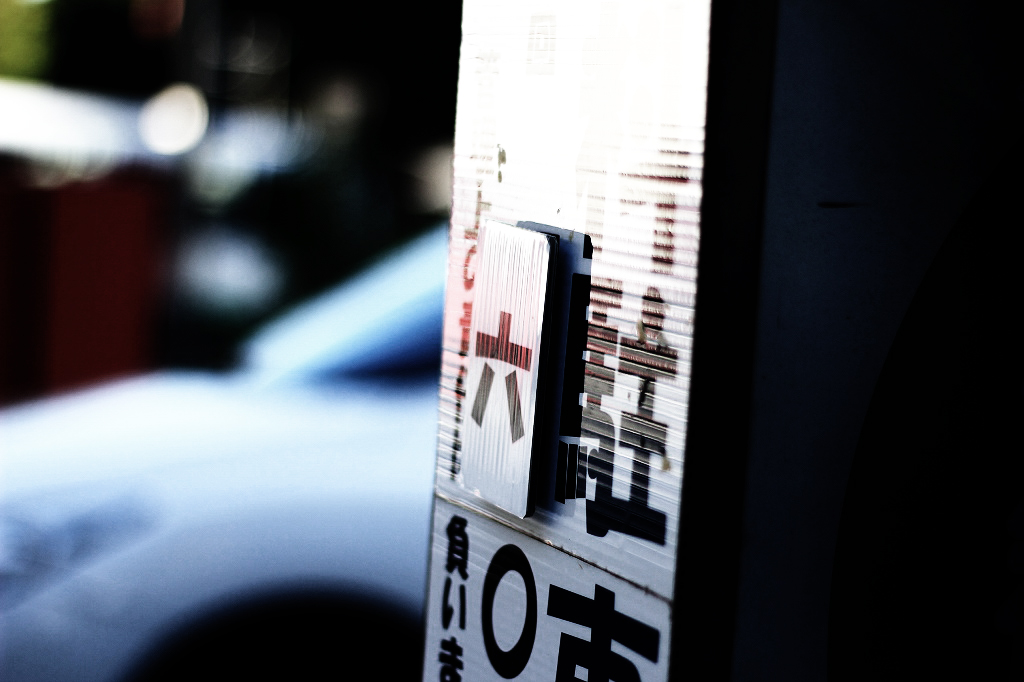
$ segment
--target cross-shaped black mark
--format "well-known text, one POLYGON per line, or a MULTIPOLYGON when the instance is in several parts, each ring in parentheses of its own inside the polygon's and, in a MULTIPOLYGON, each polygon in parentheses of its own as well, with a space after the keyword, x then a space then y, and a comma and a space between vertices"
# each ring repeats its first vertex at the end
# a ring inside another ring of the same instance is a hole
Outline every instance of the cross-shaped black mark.
MULTIPOLYGON (((500 314, 498 335, 494 336, 481 332, 477 332, 475 356, 499 360, 528 371, 531 367, 532 349, 510 342, 511 314, 503 311, 500 314)), ((507 399, 509 407, 510 429, 513 444, 525 434, 516 372, 514 370, 505 377, 507 399)), ((489 363, 485 363, 471 414, 474 421, 481 427, 495 373, 489 363)))

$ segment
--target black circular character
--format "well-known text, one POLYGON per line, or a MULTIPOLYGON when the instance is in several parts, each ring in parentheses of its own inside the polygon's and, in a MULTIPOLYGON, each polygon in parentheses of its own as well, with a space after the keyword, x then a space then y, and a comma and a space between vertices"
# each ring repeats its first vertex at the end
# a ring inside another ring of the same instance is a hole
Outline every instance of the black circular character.
POLYGON ((485 579, 483 590, 482 613, 483 634, 486 651, 491 664, 495 671, 504 678, 509 679, 516 677, 524 670, 532 653, 537 627, 537 594, 534 576, 527 557, 519 547, 509 544, 500 548, 491 560, 485 579), (493 626, 493 613, 494 599, 498 586, 505 574, 513 570, 520 574, 525 584, 527 600, 527 611, 523 630, 517 643, 508 651, 501 650, 496 641, 493 626))

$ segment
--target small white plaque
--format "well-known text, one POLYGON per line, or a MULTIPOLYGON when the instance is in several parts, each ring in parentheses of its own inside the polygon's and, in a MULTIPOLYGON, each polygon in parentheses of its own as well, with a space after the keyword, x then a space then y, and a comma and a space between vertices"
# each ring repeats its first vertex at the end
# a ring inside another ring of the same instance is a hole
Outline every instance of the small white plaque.
POLYGON ((521 518, 529 514, 529 490, 536 412, 538 369, 552 244, 548 235, 490 221, 481 228, 476 296, 470 330, 466 401, 469 407, 462 457, 462 480, 465 487, 485 500, 521 518))

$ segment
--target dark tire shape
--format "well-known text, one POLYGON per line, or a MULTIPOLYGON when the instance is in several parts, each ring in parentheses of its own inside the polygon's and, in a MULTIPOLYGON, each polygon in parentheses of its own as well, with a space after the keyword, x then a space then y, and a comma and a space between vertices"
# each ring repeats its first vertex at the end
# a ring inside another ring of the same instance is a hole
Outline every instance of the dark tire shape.
POLYGON ((256 680, 304 680, 380 679, 412 682, 421 679, 424 631, 417 617, 386 606, 359 602, 331 590, 302 590, 214 611, 194 624, 168 637, 125 678, 124 682, 256 680))

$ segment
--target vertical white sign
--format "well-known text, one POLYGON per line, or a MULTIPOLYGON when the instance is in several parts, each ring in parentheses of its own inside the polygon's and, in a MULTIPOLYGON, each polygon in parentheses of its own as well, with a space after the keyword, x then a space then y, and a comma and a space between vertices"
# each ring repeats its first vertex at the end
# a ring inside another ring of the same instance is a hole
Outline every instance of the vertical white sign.
POLYGON ((651 682, 668 678, 683 477, 702 184, 710 0, 465 0, 453 167, 452 225, 441 381, 434 526, 424 680, 641 680, 651 682), (524 433, 518 440, 506 380, 513 365, 479 358, 477 340, 481 333, 530 349, 541 332, 524 321, 536 294, 517 294, 521 273, 503 261, 504 274, 494 277, 489 246, 491 223, 536 223, 587 235, 593 244, 578 437, 560 438, 559 468, 541 465, 557 456, 524 447, 531 425, 555 406, 525 399, 524 382, 550 379, 516 370, 524 433), (450 571, 448 526, 454 520, 469 544, 466 577, 450 571), (517 569, 502 573, 491 602, 485 583, 493 565, 515 555, 515 566, 531 566, 536 598, 517 569), (485 406, 475 409, 488 361, 494 374, 485 406), (646 635, 633 639, 618 626, 629 622, 634 632, 659 633, 656 655, 646 635), (536 629, 525 663, 522 656, 524 623, 535 623, 536 629), (590 612, 564 618, 566 602, 590 612), (529 506, 530 466, 533 470, 533 513, 523 517, 529 506), (524 304, 523 322, 510 306, 524 304))

